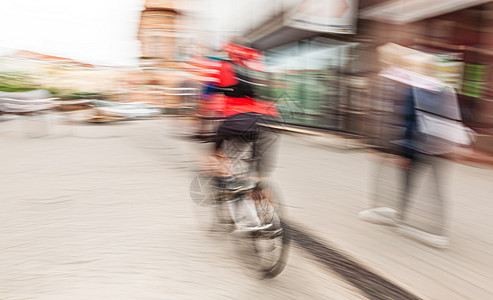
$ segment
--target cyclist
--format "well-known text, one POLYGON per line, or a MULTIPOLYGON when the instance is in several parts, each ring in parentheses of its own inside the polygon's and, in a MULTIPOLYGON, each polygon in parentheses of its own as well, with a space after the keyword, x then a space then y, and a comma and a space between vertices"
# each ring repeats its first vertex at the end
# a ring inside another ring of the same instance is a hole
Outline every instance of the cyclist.
MULTIPOLYGON (((244 218, 234 220, 238 230, 255 230, 273 226, 272 222, 267 225, 262 225, 256 213, 254 198, 263 196, 261 184, 271 169, 275 143, 277 136, 270 131, 265 129, 261 124, 270 122, 272 117, 278 117, 278 112, 272 104, 268 104, 255 100, 255 95, 249 78, 240 74, 235 70, 235 66, 244 66, 248 57, 242 56, 246 48, 238 45, 236 49, 230 45, 228 52, 231 61, 224 61, 221 67, 219 89, 226 96, 223 112, 226 117, 218 127, 214 140, 214 155, 219 162, 219 174, 224 178, 233 178, 239 174, 248 174, 249 181, 242 183, 252 186, 257 186, 250 198, 242 202, 245 206, 243 210, 244 218)), ((238 214, 238 206, 232 209, 233 217, 238 214)))

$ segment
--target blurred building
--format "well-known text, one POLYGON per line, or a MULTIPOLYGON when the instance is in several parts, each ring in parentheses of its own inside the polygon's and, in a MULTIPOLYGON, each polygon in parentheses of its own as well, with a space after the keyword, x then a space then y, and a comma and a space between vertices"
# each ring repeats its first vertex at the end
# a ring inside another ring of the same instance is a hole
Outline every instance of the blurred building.
POLYGON ((140 88, 134 92, 132 97, 137 99, 153 103, 160 106, 175 105, 179 98, 172 95, 172 89, 180 87, 185 79, 180 73, 181 67, 181 56, 183 41, 187 36, 187 23, 185 20, 183 12, 189 8, 190 4, 188 1, 170 0, 146 0, 145 8, 142 12, 138 32, 138 38, 141 43, 141 51, 140 66, 143 71, 139 76, 140 88))
MULTIPOLYGON (((257 91, 264 100, 277 101, 285 122, 299 125, 340 131, 369 137, 375 133, 375 117, 387 108, 380 105, 375 85, 380 68, 375 48, 388 42, 392 42, 432 54, 435 58, 434 71, 436 75, 456 88, 461 106, 465 123, 481 133, 493 135, 493 91, 490 87, 493 82, 492 70, 493 64, 493 2, 488 0, 462 0, 440 1, 416 0, 333 0, 327 1, 305 0, 282 0, 263 5, 255 5, 245 17, 246 21, 234 25, 235 31, 229 35, 240 33, 243 37, 252 42, 252 46, 263 51, 267 68, 265 73, 250 72, 252 76, 269 82, 268 87, 258 87, 257 91), (254 18, 249 13, 262 15, 254 18)), ((231 15, 238 15, 242 12, 232 11, 231 15)), ((246 8, 238 4, 239 10, 246 8)))
POLYGON ((145 10, 142 11, 139 27, 138 38, 141 43, 141 67, 167 67, 173 64, 175 60, 175 54, 176 42, 179 30, 180 14, 177 9, 176 1, 164 0, 147 0, 145 6, 145 10))
POLYGON ((138 101, 149 102, 159 106, 164 106, 168 103, 179 99, 166 90, 181 86, 186 74, 181 74, 180 55, 183 51, 182 46, 190 42, 185 24, 183 12, 189 10, 194 1, 186 0, 178 1, 168 0, 148 0, 142 13, 138 29, 138 38, 141 43, 140 67, 120 67, 98 66, 63 57, 59 57, 28 51, 18 51, 12 55, 0 57, 0 73, 26 74, 35 86, 56 90, 66 93, 79 92, 102 92, 106 94, 110 94, 109 99, 117 101, 138 101))
POLYGON ((357 62, 368 42, 357 35, 357 20, 359 5, 358 0, 336 0, 326 1, 305 0, 301 1, 281 1, 282 5, 273 7, 269 18, 263 20, 244 33, 244 37, 252 42, 253 47, 264 51, 267 73, 256 75, 265 77, 271 87, 259 89, 259 94, 267 100, 277 101, 285 122, 299 125, 362 134, 366 127, 365 122, 369 98, 368 81, 365 75, 366 70, 363 62, 357 62))
POLYGON ((44 88, 57 90, 61 92, 94 92, 96 91, 109 93, 121 91, 122 87, 120 79, 129 70, 126 68, 121 68, 98 66, 63 57, 48 55, 30 51, 21 50, 9 55, 0 58, 0 73, 11 73, 28 76, 33 80, 33 84, 44 88))

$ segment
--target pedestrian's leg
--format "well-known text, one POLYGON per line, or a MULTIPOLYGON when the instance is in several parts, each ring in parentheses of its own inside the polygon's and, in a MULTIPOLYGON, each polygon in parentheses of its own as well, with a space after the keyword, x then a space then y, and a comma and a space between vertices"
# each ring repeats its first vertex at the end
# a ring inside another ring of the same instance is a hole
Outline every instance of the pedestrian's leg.
POLYGON ((438 219, 438 224, 439 228, 437 233, 444 236, 445 226, 446 222, 445 221, 446 209, 445 204, 444 194, 442 190, 443 186, 443 181, 444 171, 443 173, 444 166, 444 162, 441 158, 435 157, 429 157, 431 167, 433 168, 434 188, 436 197, 435 197, 437 204, 437 212, 436 216, 438 219))
POLYGON ((407 210, 410 202, 411 193, 413 190, 413 186, 416 176, 416 174, 421 164, 419 155, 415 154, 409 160, 408 164, 404 171, 402 192, 400 201, 399 206, 399 217, 400 221, 404 221, 406 217, 407 210))
MULTIPOLYGON (((438 202, 437 206, 439 211, 438 215, 439 219, 439 222, 443 222, 443 212, 444 205, 441 190, 441 186, 442 178, 440 172, 441 168, 439 158, 428 155, 420 154, 415 158, 419 158, 414 162, 414 166, 409 171, 409 175, 406 180, 407 188, 403 195, 403 201, 402 205, 403 213, 405 213, 410 200, 411 193, 413 189, 413 182, 415 181, 417 169, 420 169, 426 166, 433 168, 430 170, 432 178, 431 181, 425 184, 433 184, 432 189, 435 189, 436 194, 430 194, 430 196, 438 202)), ((401 223, 398 227, 398 231, 410 237, 432 246, 441 248, 448 247, 450 241, 443 234, 443 223, 438 226, 438 231, 431 228, 431 231, 421 229, 401 223)))

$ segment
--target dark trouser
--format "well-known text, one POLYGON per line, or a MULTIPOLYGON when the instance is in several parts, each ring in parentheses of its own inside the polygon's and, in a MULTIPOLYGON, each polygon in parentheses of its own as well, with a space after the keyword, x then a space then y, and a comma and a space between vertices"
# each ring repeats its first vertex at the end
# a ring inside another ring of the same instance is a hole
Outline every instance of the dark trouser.
POLYGON ((255 168, 259 177, 266 177, 272 170, 274 163, 274 158, 277 146, 277 140, 279 139, 279 135, 268 128, 259 125, 262 121, 262 116, 257 114, 240 114, 229 118, 222 122, 218 128, 215 140, 215 146, 216 150, 220 150, 226 140, 234 140, 246 143, 253 143, 252 159, 254 160, 255 168))
POLYGON ((426 195, 426 201, 425 205, 427 209, 421 213, 433 216, 435 225, 433 231, 437 234, 443 234, 444 225, 445 205, 442 191, 442 187, 444 163, 443 159, 439 157, 420 153, 415 153, 411 156, 407 158, 411 159, 407 169, 403 175, 403 185, 401 197, 399 205, 400 217, 402 221, 407 221, 409 207, 414 190, 416 186, 416 181, 423 176, 426 170, 430 170, 430 175, 429 180, 424 181, 423 183, 430 187, 429 194, 426 195))
POLYGON ((273 131, 265 129, 260 132, 259 136, 254 148, 257 159, 257 171, 260 177, 267 177, 274 167, 275 161, 275 155, 277 151, 279 135, 273 131))

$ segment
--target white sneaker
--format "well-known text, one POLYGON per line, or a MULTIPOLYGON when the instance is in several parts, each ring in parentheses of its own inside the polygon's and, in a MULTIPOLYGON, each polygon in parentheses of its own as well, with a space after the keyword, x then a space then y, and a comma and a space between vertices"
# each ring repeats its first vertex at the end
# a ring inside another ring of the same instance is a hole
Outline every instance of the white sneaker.
POLYGON ((411 226, 403 224, 398 224, 396 230, 400 233, 408 237, 416 240, 430 246, 438 248, 445 248, 449 247, 450 243, 449 239, 445 236, 432 234, 421 230, 411 226))
POLYGON ((359 219, 376 224, 396 226, 397 210, 387 207, 376 207, 378 208, 373 208, 362 211, 359 214, 359 219))

